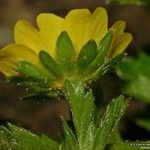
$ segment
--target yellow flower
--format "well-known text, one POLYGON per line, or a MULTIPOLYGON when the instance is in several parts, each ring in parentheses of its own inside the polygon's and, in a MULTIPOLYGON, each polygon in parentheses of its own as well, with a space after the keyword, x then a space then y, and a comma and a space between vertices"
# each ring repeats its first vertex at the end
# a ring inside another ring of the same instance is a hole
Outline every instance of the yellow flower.
MULTIPOLYGON (((7 46, 3 48, 0 52, 0 71, 7 76, 11 76, 19 74, 15 71, 15 66, 19 60, 26 60, 34 64, 42 65, 39 58, 39 51, 43 50, 47 51, 53 58, 55 60, 56 43, 59 36, 62 31, 66 31, 68 34, 72 42, 77 56, 84 45, 90 40, 94 40, 98 45, 100 41, 108 31, 108 22, 107 13, 105 9, 99 6, 92 14, 88 9, 76 9, 69 12, 65 18, 60 17, 50 13, 45 13, 39 14, 36 20, 37 27, 33 27, 31 23, 25 20, 21 20, 17 22, 14 29, 14 33, 15 43, 7 46)), ((125 22, 121 21, 117 21, 111 28, 114 34, 112 42, 110 48, 108 56, 110 57, 114 57, 122 53, 131 41, 133 36, 129 33, 124 33, 125 22)))

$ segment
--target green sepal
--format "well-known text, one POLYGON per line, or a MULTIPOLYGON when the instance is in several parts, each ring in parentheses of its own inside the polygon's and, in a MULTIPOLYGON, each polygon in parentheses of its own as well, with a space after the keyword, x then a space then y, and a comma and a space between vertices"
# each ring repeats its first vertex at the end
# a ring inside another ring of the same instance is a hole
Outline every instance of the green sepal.
POLYGON ((47 51, 41 50, 39 53, 39 57, 43 66, 51 73, 55 76, 58 77, 62 77, 63 75, 61 68, 59 66, 51 56, 51 55, 46 52, 47 51))
POLYGON ((64 95, 63 94, 61 91, 51 90, 47 92, 39 92, 33 93, 33 92, 27 95, 21 97, 21 100, 28 101, 30 101, 28 102, 35 104, 33 103, 37 104, 38 102, 38 104, 47 102, 57 99, 55 98, 59 99, 57 98, 64 95))
POLYGON ((107 58, 107 56, 110 46, 112 42, 113 36, 113 32, 111 29, 110 32, 109 30, 107 34, 106 32, 106 34, 100 42, 97 51, 98 49, 98 53, 96 57, 92 63, 91 64, 91 68, 94 69, 98 68, 100 66, 104 63, 106 58, 107 58))
POLYGON ((57 40, 56 49, 56 59, 59 64, 62 68, 62 70, 66 73, 71 72, 73 70, 75 62, 76 56, 75 50, 71 40, 69 36, 66 31, 62 31, 57 40))
POLYGON ((21 77, 17 76, 10 76, 12 77, 8 77, 7 80, 9 82, 14 83, 20 86, 27 87, 26 89, 35 90, 33 91, 42 92, 49 92, 50 83, 41 81, 42 80, 38 80, 28 77, 25 78, 20 76, 21 77))
POLYGON ((31 63, 27 61, 21 60, 23 61, 19 61, 19 63, 17 67, 16 66, 16 71, 20 73, 21 73, 27 77, 30 77, 37 80, 41 80, 45 82, 44 83, 51 81, 55 79, 47 70, 37 65, 31 63))
POLYGON ((85 71, 89 66, 96 56, 97 54, 97 45, 95 41, 93 40, 91 40, 87 42, 82 48, 78 55, 77 62, 77 68, 79 72, 81 71, 85 71))
POLYGON ((127 54, 123 53, 119 55, 114 58, 111 59, 107 62, 106 62, 92 73, 88 78, 87 81, 92 82, 90 81, 94 81, 100 78, 110 70, 115 67, 118 63, 120 63, 125 56, 127 54))

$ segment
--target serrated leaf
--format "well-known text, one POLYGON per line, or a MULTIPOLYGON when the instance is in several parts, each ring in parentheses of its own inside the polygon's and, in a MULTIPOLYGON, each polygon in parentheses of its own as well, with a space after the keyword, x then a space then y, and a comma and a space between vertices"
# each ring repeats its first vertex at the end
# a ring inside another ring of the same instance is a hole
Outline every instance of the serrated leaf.
POLYGON ((125 92, 130 95, 139 99, 147 103, 150 103, 150 68, 150 57, 145 54, 140 54, 137 59, 129 58, 128 58, 122 63, 117 67, 116 71, 118 75, 121 79, 125 80, 125 92))
POLYGON ((107 34, 106 32, 106 34, 100 42, 99 46, 98 47, 98 53, 94 60, 91 64, 91 68, 97 69, 98 67, 102 65, 105 61, 106 58, 107 60, 107 57, 108 51, 112 41, 113 37, 113 32, 111 29, 110 32, 109 30, 107 34))
POLYGON ((55 79, 48 71, 41 67, 37 65, 31 63, 27 61, 22 60, 21 62, 20 60, 18 67, 17 65, 16 71, 17 71, 23 74, 28 77, 32 77, 31 78, 44 81, 45 83, 51 81, 55 79))
POLYGON ((94 100, 91 91, 85 93, 83 84, 81 82, 74 84, 67 80, 66 79, 65 86, 67 97, 68 100, 69 98, 70 107, 71 105, 71 110, 73 118, 73 120, 75 128, 79 142, 79 145, 82 150, 85 145, 83 145, 85 140, 85 135, 88 129, 90 124, 92 121, 93 114, 94 108, 94 100))
MULTIPOLYGON (((13 149, 18 150, 40 150, 42 149, 47 150, 51 149, 53 150, 57 150, 59 146, 59 144, 54 141, 46 136, 37 136, 22 128, 20 128, 16 126, 9 124, 8 128, 2 127, 0 129, 0 145, 3 139, 4 140, 5 138, 5 144, 10 146, 11 150, 12 149, 14 145, 15 148, 13 149)), ((6 146, 5 148, 7 148, 6 146)))
POLYGON ((107 142, 108 138, 118 122, 121 118, 127 106, 127 100, 126 102, 123 96, 119 96, 117 99, 113 99, 107 107, 107 109, 105 115, 102 117, 100 125, 96 132, 95 137, 94 150, 103 150, 105 146, 105 145, 107 142))
POLYGON ((72 71, 74 69, 74 65, 76 57, 76 53, 75 52, 74 47, 70 38, 67 32, 66 31, 62 31, 57 40, 56 54, 56 58, 58 63, 62 68, 63 71, 67 73, 72 71))
POLYGON ((73 132, 69 127, 65 120, 62 118, 63 126, 64 131, 66 140, 65 139, 66 143, 66 149, 70 150, 70 149, 74 150, 79 149, 77 140, 73 132))
POLYGON ((63 75, 63 73, 61 69, 55 61, 46 51, 42 50, 39 52, 39 57, 41 61, 41 62, 46 69, 55 76, 58 77, 62 77, 63 75))
POLYGON ((80 71, 83 72, 87 69, 96 56, 97 54, 97 45, 95 41, 93 40, 88 41, 84 46, 83 46, 78 55, 77 60, 77 68, 79 71, 80 73, 80 71))

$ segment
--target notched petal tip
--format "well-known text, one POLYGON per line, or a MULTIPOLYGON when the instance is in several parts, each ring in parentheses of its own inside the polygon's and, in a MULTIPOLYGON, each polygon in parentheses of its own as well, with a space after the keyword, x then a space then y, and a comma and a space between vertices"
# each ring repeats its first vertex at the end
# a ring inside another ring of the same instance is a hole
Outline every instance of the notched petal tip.
POLYGON ((89 9, 83 8, 81 9, 74 9, 69 12, 66 16, 65 19, 72 17, 75 17, 73 16, 79 14, 81 16, 79 17, 89 14, 90 16, 91 12, 90 13, 89 9))
POLYGON ((65 20, 61 17, 51 13, 41 13, 37 16, 36 21, 38 26, 40 29, 43 25, 42 26, 43 22, 45 22, 43 23, 50 22, 62 21, 65 20))
POLYGON ((94 10, 93 15, 94 13, 97 14, 103 14, 107 15, 107 12, 105 8, 103 7, 98 7, 94 10))

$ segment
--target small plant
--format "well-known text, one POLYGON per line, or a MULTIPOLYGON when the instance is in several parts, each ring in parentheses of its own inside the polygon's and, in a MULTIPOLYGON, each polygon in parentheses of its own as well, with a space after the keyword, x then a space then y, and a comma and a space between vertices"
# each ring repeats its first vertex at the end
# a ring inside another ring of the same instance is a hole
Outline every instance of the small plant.
MULTIPOLYGON (((31 91, 30 95, 27 95, 24 99, 34 98, 36 100, 46 97, 49 99, 51 97, 57 98, 62 97, 69 102, 72 119, 72 125, 69 125, 62 115, 61 117, 64 133, 59 141, 55 141, 47 136, 41 135, 35 135, 24 129, 8 123, 7 127, 1 126, 0 129, 0 148, 5 150, 6 149, 20 150, 101 150, 107 149, 114 150, 118 150, 139 149, 147 146, 149 142, 129 142, 125 141, 120 137, 118 129, 118 124, 128 105, 128 99, 122 95, 115 98, 108 104, 104 113, 96 107, 95 100, 89 85, 95 81, 103 77, 106 72, 110 71, 110 68, 114 68, 125 56, 124 51, 132 39, 132 34, 124 32, 125 26, 125 21, 117 21, 112 27, 108 29, 108 21, 106 9, 99 7, 92 13, 87 9, 78 9, 70 11, 65 19, 50 13, 43 13, 38 16, 36 21, 38 28, 33 27, 28 21, 21 20, 16 23, 14 32, 15 38, 15 43, 2 48, 0 52, 0 70, 8 81, 29 88, 31 91)), ((136 66, 132 67, 134 63, 139 64, 128 58, 130 61, 122 64, 118 67, 117 72, 122 79, 129 80, 127 88, 128 93, 133 96, 143 96, 147 102, 150 96, 148 95, 136 94, 142 89, 138 89, 133 90, 135 85, 136 87, 139 82, 134 82, 133 78, 134 78, 136 66), (128 73, 131 71, 130 76, 128 73)), ((147 58, 140 58, 146 61, 150 62, 147 58)), ((146 73, 142 69, 139 73, 146 73)), ((145 78, 149 75, 145 74, 145 78)))

